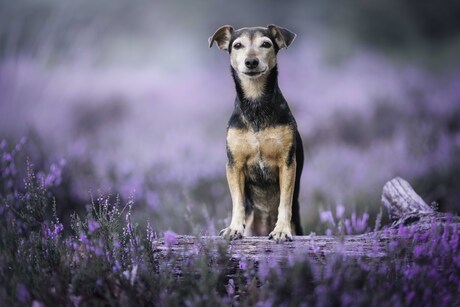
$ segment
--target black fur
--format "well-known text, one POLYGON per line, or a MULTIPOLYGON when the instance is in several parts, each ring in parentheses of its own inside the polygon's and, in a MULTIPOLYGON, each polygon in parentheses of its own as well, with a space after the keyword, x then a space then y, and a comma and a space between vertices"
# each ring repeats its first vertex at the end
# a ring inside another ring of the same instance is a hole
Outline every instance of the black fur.
MULTIPOLYGON (((260 99, 254 100, 248 99, 244 97, 239 78, 235 70, 232 67, 232 75, 235 82, 237 96, 236 96, 234 109, 228 123, 228 129, 251 129, 256 132, 266 128, 284 125, 288 125, 292 126, 295 137, 295 143, 289 150, 289 154, 286 163, 288 165, 292 164, 294 157, 297 165, 292 208, 292 222, 294 223, 296 235, 302 235, 303 233, 300 221, 299 204, 298 200, 300 185, 300 179, 302 171, 304 159, 303 146, 300 135, 297 130, 296 122, 278 85, 277 78, 277 67, 275 66, 269 73, 265 93, 260 99)), ((245 208, 246 212, 250 212, 253 208, 254 204, 255 191, 260 188, 277 191, 278 194, 274 193, 274 197, 279 197, 279 177, 270 170, 263 170, 257 165, 252 165, 245 168, 245 208)), ((227 147, 227 153, 229 158, 228 162, 231 166, 234 161, 227 147)))
POLYGON ((234 163, 233 156, 228 146, 226 146, 226 149, 228 161, 229 165, 232 165, 234 163))
POLYGON ((229 127, 236 128, 248 128, 247 124, 243 121, 243 116, 255 132, 265 128, 290 124, 296 125, 295 121, 285 99, 282 94, 278 86, 277 77, 277 66, 275 66, 269 73, 266 86, 266 91, 262 97, 257 100, 245 99, 238 75, 235 70, 231 68, 232 74, 235 84, 237 95, 235 102, 235 107, 232 115, 229 121, 229 127))

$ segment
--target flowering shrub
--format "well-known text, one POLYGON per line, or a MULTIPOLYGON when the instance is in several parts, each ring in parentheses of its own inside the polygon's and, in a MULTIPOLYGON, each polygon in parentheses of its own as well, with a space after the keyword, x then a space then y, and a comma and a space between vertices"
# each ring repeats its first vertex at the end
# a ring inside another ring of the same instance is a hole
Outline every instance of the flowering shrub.
MULTIPOLYGON (((20 147, 7 151, 7 145, 3 142, 1 146, 0 192, 0 304, 7 305, 42 303, 49 305, 102 305, 245 305, 272 306, 285 305, 350 306, 363 305, 410 306, 414 305, 435 306, 459 305, 460 277, 460 250, 458 225, 453 222, 453 217, 444 224, 433 223, 427 231, 402 225, 395 229, 386 228, 381 233, 381 240, 387 240, 386 257, 345 257, 339 252, 328 256, 319 264, 307 257, 280 263, 268 260, 256 263, 247 259, 229 259, 225 245, 214 248, 205 242, 187 248, 182 252, 168 252, 166 256, 157 251, 158 236, 149 222, 145 230, 132 221, 133 203, 131 199, 123 206, 120 199, 102 195, 93 199, 85 216, 73 214, 71 226, 63 225, 56 216, 55 204, 48 190, 47 176, 37 176, 30 163, 23 184, 15 171, 15 154, 20 147)), ((352 214, 350 218, 346 217, 344 207, 339 205, 335 210, 322 212, 320 217, 332 233, 343 235, 368 231, 368 216, 352 214)), ((165 248, 171 249, 179 240, 174 232, 168 231, 164 233, 165 248)))

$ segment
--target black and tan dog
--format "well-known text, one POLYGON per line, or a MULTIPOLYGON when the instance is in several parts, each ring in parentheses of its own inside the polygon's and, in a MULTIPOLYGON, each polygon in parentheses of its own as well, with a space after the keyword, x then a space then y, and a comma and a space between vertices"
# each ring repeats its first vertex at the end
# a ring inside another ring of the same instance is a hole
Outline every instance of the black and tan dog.
POLYGON ((231 63, 231 70, 236 87, 235 107, 228 124, 227 139, 227 149, 228 161, 226 171, 233 204, 231 224, 219 233, 230 240, 255 235, 267 235, 276 241, 291 240, 293 235, 302 235, 302 230, 300 220, 298 199, 300 178, 303 165, 303 150, 302 143, 295 120, 279 88, 277 78, 277 54, 280 49, 288 47, 297 36, 289 30, 276 26, 245 28, 234 30, 231 26, 227 25, 219 28, 209 39, 209 47, 215 42, 219 48, 229 52, 231 63))

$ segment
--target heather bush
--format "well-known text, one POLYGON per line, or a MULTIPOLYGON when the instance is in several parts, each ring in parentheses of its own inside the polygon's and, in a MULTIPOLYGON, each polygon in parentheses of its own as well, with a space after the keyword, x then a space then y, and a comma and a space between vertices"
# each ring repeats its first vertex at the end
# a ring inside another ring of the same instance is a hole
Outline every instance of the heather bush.
MULTIPOLYGON (((298 305, 313 306, 411 306, 415 305, 434 306, 451 306, 459 304, 460 278, 460 259, 459 230, 452 216, 444 224, 434 223, 424 230, 414 226, 383 227, 377 240, 385 240, 386 246, 382 254, 347 257, 339 251, 327 255, 320 261, 314 261, 308 256, 280 261, 268 259, 255 262, 244 258, 230 258, 226 252, 227 243, 211 243, 203 239, 179 252, 172 250, 179 238, 172 230, 157 235, 154 222, 149 222, 145 228, 133 221, 132 215, 136 208, 132 198, 125 203, 118 197, 100 195, 92 199, 85 214, 73 214, 71 225, 63 225, 57 216, 55 203, 47 182, 52 182, 59 189, 59 180, 46 180, 50 174, 37 172, 29 161, 25 178, 21 178, 15 170, 15 156, 22 142, 11 151, 3 141, 1 145, 0 242, 0 304, 5 305, 29 305, 34 302, 49 305, 104 305, 217 306, 221 305, 262 306, 298 305), (167 253, 159 253, 157 241, 162 239, 167 253)), ((339 205, 334 209, 321 212, 319 217, 330 235, 343 236, 369 231, 368 214, 347 216, 343 206, 339 205)))

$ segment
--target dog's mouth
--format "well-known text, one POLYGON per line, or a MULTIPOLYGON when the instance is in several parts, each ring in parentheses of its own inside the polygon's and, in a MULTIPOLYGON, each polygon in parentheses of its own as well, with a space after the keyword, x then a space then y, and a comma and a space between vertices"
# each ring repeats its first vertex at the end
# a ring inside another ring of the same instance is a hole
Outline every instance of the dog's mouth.
POLYGON ((261 75, 265 73, 267 69, 266 69, 262 71, 250 71, 244 72, 242 73, 250 77, 255 77, 261 75))

